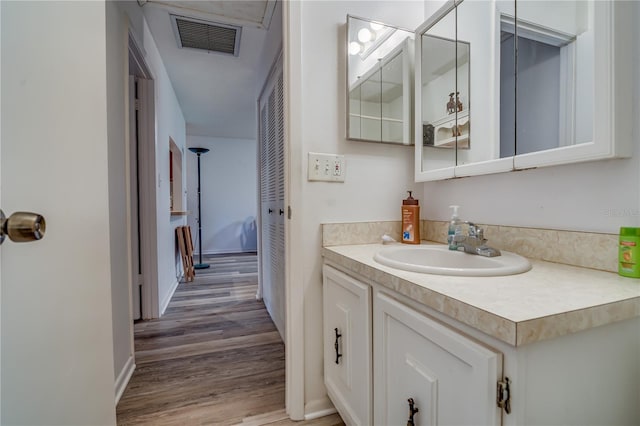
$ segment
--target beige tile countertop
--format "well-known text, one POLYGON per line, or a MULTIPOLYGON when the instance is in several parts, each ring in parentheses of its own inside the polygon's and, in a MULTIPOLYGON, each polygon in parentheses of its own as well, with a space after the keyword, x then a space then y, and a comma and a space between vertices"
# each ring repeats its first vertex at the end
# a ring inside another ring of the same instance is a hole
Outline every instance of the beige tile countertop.
POLYGON ((384 247, 381 243, 324 247, 322 251, 325 260, 400 293, 433 309, 513 346, 519 346, 568 334, 607 324, 640 316, 640 279, 626 278, 613 273, 535 260, 531 260, 532 269, 527 273, 497 277, 468 277, 444 276, 403 271, 385 266, 373 260, 375 253, 384 247))

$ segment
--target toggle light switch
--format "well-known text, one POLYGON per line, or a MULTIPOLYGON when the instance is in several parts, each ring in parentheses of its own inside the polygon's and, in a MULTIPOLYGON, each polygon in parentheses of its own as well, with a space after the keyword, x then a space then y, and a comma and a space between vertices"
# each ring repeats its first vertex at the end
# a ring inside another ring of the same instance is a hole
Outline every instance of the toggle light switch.
POLYGON ((315 181, 344 182, 345 180, 346 163, 344 155, 328 154, 316 153, 308 152, 308 181, 315 181))

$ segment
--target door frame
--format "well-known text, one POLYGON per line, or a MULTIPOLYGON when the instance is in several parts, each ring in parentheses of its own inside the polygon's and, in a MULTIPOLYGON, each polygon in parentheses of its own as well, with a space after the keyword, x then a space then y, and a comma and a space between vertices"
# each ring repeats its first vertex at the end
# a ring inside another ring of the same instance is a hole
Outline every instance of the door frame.
MULTIPOLYGON (((142 268, 141 319, 151 319, 159 317, 157 235, 156 192, 155 180, 156 168, 155 160, 156 156, 155 147, 155 94, 154 77, 144 58, 146 53, 129 25, 129 56, 135 61, 141 75, 138 78, 138 123, 139 127, 138 140, 139 209, 138 214, 146 220, 140 221, 140 251, 142 268)), ((132 206, 128 205, 128 223, 129 247, 132 251, 133 244, 131 237, 132 206)), ((131 144, 130 132, 126 132, 128 150, 131 144)), ((127 184, 130 185, 133 178, 128 171, 127 184)), ((130 186, 128 186, 128 199, 131 200, 130 186)), ((127 67, 127 87, 129 70, 127 67)), ((127 110, 127 124, 129 121, 129 115, 127 110)), ((127 166, 129 171, 130 162, 127 166)))
POLYGON ((286 372, 285 399, 286 411, 292 420, 305 420, 305 339, 304 326, 305 322, 304 275, 304 251, 303 226, 301 214, 303 198, 302 183, 303 157, 301 140, 303 140, 302 119, 300 110, 302 89, 302 76, 299 70, 303 55, 301 42, 302 2, 290 1, 283 3, 283 74, 284 96, 284 145, 285 189, 285 207, 287 214, 285 221, 285 309, 286 335, 285 358, 286 372))

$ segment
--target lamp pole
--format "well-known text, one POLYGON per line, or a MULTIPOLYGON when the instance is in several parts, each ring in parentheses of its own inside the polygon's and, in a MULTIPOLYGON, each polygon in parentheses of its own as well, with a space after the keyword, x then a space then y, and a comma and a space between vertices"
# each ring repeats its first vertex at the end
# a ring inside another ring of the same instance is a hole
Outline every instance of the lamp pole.
POLYGON ((194 269, 205 269, 211 266, 202 262, 202 227, 201 204, 201 182, 200 159, 201 155, 210 151, 206 148, 194 147, 190 147, 189 150, 197 155, 197 163, 198 185, 197 189, 198 197, 198 231, 199 263, 194 265, 194 269))

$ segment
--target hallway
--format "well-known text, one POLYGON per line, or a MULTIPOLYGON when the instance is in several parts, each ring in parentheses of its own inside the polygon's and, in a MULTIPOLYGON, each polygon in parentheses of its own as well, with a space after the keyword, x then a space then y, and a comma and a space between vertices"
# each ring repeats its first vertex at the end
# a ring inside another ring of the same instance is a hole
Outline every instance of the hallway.
MULTIPOLYGON (((117 408, 118 425, 150 424, 157 425, 180 425, 203 424, 230 425, 244 422, 248 424, 294 424, 284 419, 285 373, 284 345, 263 304, 255 299, 257 284, 257 258, 255 255, 210 256, 205 260, 212 268, 198 271, 194 283, 180 283, 164 316, 158 320, 138 322, 135 327, 136 370, 117 408)), ((341 425, 339 417, 335 415, 304 424, 341 425)))

